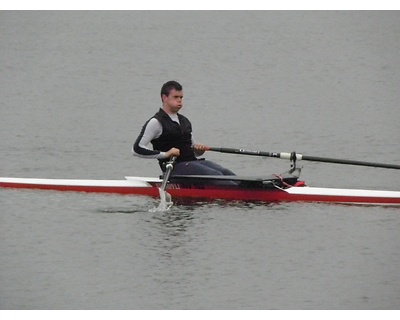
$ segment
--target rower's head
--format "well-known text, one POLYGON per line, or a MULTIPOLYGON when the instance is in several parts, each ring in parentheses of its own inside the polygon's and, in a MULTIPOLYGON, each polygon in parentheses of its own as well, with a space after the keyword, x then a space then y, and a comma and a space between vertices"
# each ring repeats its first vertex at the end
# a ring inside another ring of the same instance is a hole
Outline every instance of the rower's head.
POLYGON ((177 91, 182 91, 183 89, 181 84, 176 81, 169 81, 165 83, 164 83, 161 89, 161 100, 163 97, 163 95, 169 96, 169 95, 173 89, 177 91))
POLYGON ((163 109, 168 113, 177 113, 182 107, 183 94, 183 90, 182 85, 175 81, 168 81, 162 86, 161 91, 161 98, 163 105, 163 109))

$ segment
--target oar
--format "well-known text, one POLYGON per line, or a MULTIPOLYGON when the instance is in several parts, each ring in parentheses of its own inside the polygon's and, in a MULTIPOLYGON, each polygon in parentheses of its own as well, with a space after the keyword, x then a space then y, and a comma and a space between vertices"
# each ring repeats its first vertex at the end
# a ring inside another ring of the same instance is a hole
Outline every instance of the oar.
POLYGON ((206 150, 209 151, 214 151, 224 153, 228 153, 246 155, 261 156, 278 158, 290 160, 292 161, 301 160, 330 163, 343 164, 362 166, 375 167, 394 169, 400 169, 400 165, 394 164, 390 164, 370 162, 359 161, 353 160, 340 159, 311 156, 304 155, 293 152, 292 153, 282 152, 278 153, 274 152, 256 151, 253 151, 241 149, 227 148, 211 147, 207 147, 206 150))
POLYGON ((163 192, 165 192, 167 184, 168 184, 169 178, 173 169, 173 165, 176 159, 176 157, 172 157, 168 163, 167 161, 166 167, 166 171, 163 178, 162 184, 160 190, 163 192))
POLYGON ((166 189, 169 179, 169 178, 173 169, 173 165, 176 159, 176 157, 172 157, 167 163, 166 165, 166 169, 161 186, 159 189, 160 201, 160 203, 158 207, 150 210, 151 212, 162 211, 167 211, 172 205, 171 196, 167 191, 166 193, 166 189))

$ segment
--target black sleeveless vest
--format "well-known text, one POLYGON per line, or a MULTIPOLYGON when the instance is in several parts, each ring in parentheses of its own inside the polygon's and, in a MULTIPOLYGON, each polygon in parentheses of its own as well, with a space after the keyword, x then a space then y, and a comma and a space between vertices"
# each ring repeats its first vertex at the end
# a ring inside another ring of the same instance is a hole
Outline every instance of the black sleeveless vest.
MULTIPOLYGON (((153 116, 161 123, 163 131, 160 137, 156 138, 151 141, 154 150, 159 150, 165 152, 169 150, 174 147, 180 149, 180 156, 175 160, 178 162, 185 161, 189 161, 196 160, 192 147, 192 134, 192 127, 190 122, 185 116, 178 114, 178 117, 180 124, 172 120, 169 116, 162 108, 153 116)), ((164 162, 168 161, 168 159, 163 159, 158 161, 160 161, 160 166, 164 162)))

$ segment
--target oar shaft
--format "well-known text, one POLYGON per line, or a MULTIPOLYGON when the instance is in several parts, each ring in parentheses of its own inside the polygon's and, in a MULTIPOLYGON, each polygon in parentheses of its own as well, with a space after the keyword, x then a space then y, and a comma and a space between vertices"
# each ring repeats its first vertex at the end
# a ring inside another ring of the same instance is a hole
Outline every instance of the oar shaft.
POLYGON ((400 165, 371 162, 370 162, 351 160, 342 159, 328 158, 311 156, 301 155, 297 155, 299 160, 303 160, 321 162, 331 163, 342 164, 355 165, 360 166, 377 167, 393 169, 400 169, 400 165))
POLYGON ((166 189, 167 184, 169 180, 169 178, 173 169, 173 165, 176 159, 176 157, 172 157, 170 161, 166 163, 166 171, 162 182, 161 189, 163 191, 167 190, 166 189))
POLYGON ((254 151, 241 149, 229 148, 209 147, 205 150, 210 151, 214 151, 224 153, 240 154, 245 155, 264 156, 269 157, 273 157, 280 158, 280 153, 276 153, 261 151, 254 151))
POLYGON ((319 157, 314 156, 310 156, 294 153, 289 153, 283 152, 279 153, 262 151, 253 151, 241 149, 213 147, 209 147, 205 150, 225 153, 239 154, 246 155, 261 156, 278 158, 290 160, 301 160, 310 161, 331 163, 353 165, 361 166, 376 167, 394 169, 400 169, 400 165, 394 164, 387 164, 383 163, 369 162, 353 160, 340 159, 319 157))

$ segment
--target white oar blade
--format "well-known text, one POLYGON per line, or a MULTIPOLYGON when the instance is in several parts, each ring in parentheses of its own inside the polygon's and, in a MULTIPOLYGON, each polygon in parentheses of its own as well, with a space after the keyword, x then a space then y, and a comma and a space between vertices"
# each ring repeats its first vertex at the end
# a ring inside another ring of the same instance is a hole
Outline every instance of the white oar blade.
POLYGON ((151 212, 158 212, 167 211, 171 208, 173 204, 171 195, 167 192, 162 190, 162 188, 159 188, 160 200, 159 206, 149 210, 151 212))

